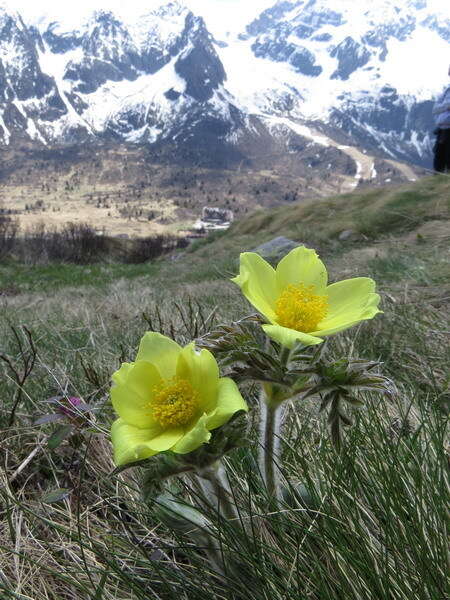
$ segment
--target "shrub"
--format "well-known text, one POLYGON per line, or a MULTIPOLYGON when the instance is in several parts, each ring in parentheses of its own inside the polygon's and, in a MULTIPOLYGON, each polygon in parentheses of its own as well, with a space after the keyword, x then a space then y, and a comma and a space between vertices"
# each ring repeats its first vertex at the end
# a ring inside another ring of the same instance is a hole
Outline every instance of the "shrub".
POLYGON ((187 241, 182 238, 178 238, 168 235, 157 235, 155 236, 135 239, 130 250, 124 257, 124 262, 136 264, 142 263, 159 257, 165 253, 178 248, 185 247, 187 241))
POLYGON ((6 216, 0 215, 0 260, 12 255, 21 262, 32 265, 59 262, 84 265, 107 260, 111 260, 128 264, 139 264, 159 257, 165 253, 178 248, 185 248, 189 243, 186 239, 168 235, 159 235, 133 239, 125 244, 115 244, 113 238, 99 234, 88 224, 67 223, 61 229, 49 228, 42 222, 25 231, 24 235, 19 238, 17 235, 19 228, 17 221, 6 216))
POLYGON ((14 247, 16 242, 16 238, 19 231, 19 225, 17 220, 3 214, 0 214, 0 260, 5 258, 10 255, 14 247))
POLYGON ((89 224, 80 224, 68 223, 61 229, 47 229, 45 224, 41 223, 27 231, 21 241, 20 250, 20 258, 25 262, 33 264, 54 261, 61 261, 78 264, 84 264, 100 260, 107 250, 107 243, 105 238, 97 233, 89 224))

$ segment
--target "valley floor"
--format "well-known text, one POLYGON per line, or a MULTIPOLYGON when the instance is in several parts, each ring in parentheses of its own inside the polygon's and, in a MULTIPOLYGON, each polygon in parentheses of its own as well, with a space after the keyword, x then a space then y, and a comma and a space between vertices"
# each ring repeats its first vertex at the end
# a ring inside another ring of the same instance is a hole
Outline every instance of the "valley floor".
POLYGON ((241 219, 258 207, 269 208, 350 191, 369 182, 373 187, 415 179, 425 172, 417 167, 417 172, 406 164, 374 158, 351 146, 343 146, 305 126, 291 124, 294 130, 304 134, 302 153, 291 154, 279 148, 275 155, 267 154, 262 141, 259 154, 232 169, 202 167, 198 165, 172 166, 170 161, 159 161, 143 146, 87 146, 81 149, 76 147, 14 149, 0 148, 0 214, 6 213, 18 221, 23 233, 42 226, 59 229, 67 223, 87 223, 100 233, 127 238, 143 237, 162 233, 183 236, 201 216, 204 207, 216 207, 232 211, 235 219, 241 219), (313 140, 323 140, 316 146, 313 140))

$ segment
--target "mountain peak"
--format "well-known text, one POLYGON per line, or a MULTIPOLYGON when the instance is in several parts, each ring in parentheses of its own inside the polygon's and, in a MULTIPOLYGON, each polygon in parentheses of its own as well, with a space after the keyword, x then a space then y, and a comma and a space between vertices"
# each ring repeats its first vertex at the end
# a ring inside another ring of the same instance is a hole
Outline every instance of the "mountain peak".
POLYGON ((109 23, 113 21, 120 23, 113 12, 109 10, 103 9, 95 10, 92 14, 90 21, 96 23, 109 23))
POLYGON ((6 4, 1 5, 0 3, 0 20, 12 19, 16 20, 18 16, 17 11, 16 11, 11 7, 6 4))
POLYGON ((167 3, 163 3, 152 11, 153 14, 160 17, 180 16, 191 11, 185 5, 176 0, 167 3))

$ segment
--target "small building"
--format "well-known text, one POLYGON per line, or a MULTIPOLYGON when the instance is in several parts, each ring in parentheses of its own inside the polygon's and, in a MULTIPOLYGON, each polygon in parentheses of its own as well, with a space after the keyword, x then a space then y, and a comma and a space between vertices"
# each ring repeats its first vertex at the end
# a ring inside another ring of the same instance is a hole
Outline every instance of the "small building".
POLYGON ((205 231, 205 232, 217 230, 225 230, 229 228, 234 219, 234 215, 233 210, 214 207, 203 207, 201 217, 194 225, 193 229, 198 232, 205 231))

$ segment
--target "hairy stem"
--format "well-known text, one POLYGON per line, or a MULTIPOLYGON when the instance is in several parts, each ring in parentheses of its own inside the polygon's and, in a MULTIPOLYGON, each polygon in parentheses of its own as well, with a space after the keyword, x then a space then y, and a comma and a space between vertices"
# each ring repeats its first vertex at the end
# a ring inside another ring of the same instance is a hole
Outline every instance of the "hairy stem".
POLYGON ((281 361, 283 365, 288 366, 291 354, 291 350, 283 346, 280 352, 280 361, 281 361))
POLYGON ((261 391, 260 402, 260 424, 259 447, 259 464, 261 473, 271 502, 275 505, 280 497, 281 492, 280 487, 280 470, 279 465, 281 460, 280 445, 280 433, 282 410, 279 403, 271 402, 270 393, 270 386, 264 386, 261 391))
POLYGON ((221 515, 224 519, 238 521, 239 517, 228 481, 225 469, 222 463, 219 462, 214 465, 198 472, 199 480, 203 493, 208 504, 218 510, 221 515))

